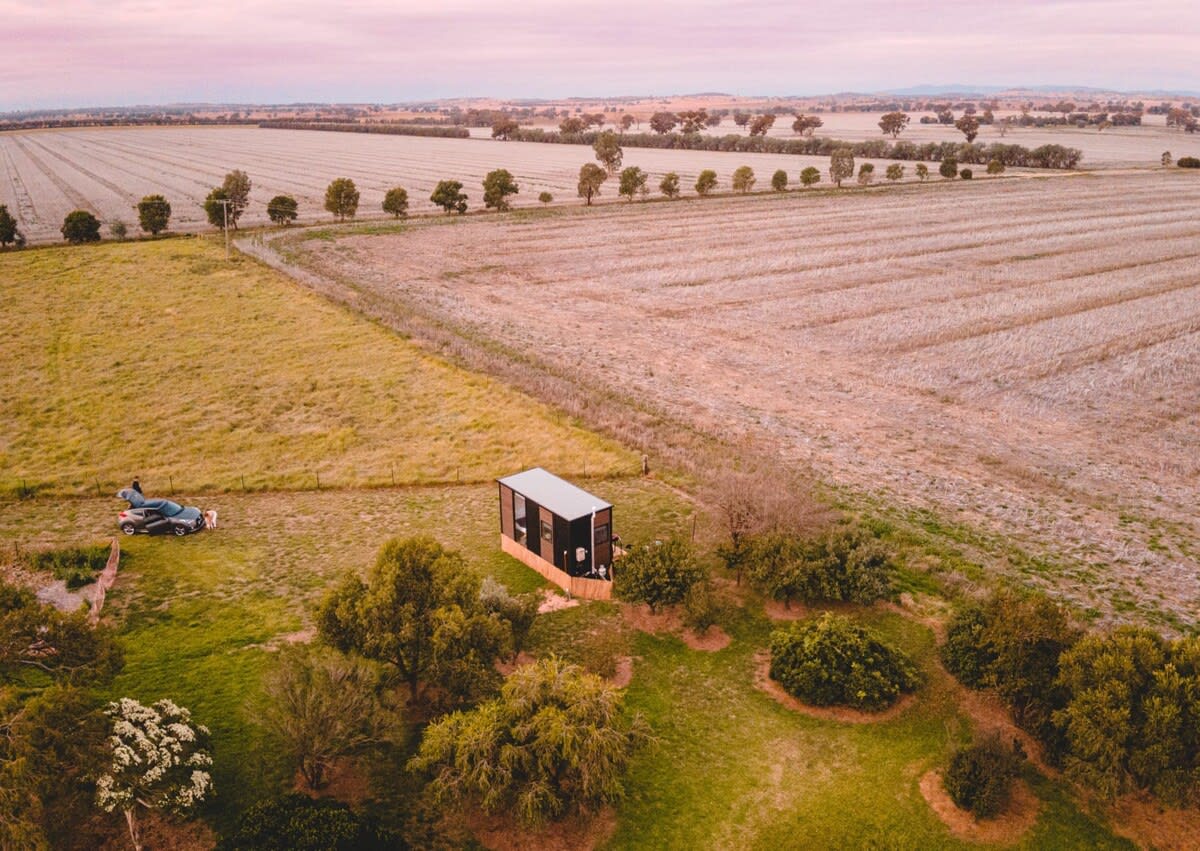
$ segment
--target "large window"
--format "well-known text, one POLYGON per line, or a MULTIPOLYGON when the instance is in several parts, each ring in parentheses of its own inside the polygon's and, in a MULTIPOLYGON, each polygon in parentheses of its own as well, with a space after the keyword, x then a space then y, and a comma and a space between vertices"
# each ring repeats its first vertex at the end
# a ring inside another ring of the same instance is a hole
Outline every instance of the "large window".
POLYGON ((541 540, 550 543, 553 539, 553 528, 551 522, 543 519, 540 523, 541 535, 541 540))
POLYGON ((608 524, 601 524, 596 526, 594 536, 596 546, 599 546, 608 543, 610 538, 610 530, 608 524))
POLYGON ((527 522, 526 511, 526 500, 522 495, 514 492, 513 498, 514 512, 514 538, 516 542, 524 545, 528 544, 527 522))

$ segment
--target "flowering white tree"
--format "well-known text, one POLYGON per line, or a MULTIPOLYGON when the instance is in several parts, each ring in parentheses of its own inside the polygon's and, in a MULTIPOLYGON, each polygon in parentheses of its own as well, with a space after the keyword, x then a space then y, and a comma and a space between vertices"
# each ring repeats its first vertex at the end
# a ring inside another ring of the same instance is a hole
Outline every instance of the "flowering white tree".
POLYGON ((112 761, 108 771, 97 779, 97 803, 106 812, 123 811, 134 847, 138 851, 142 849, 138 819, 138 807, 177 813, 186 813, 213 791, 209 770, 213 762, 207 750, 210 731, 203 725, 193 724, 189 710, 164 699, 147 707, 130 697, 109 704, 106 712, 113 720, 112 734, 109 739, 112 752, 112 761))

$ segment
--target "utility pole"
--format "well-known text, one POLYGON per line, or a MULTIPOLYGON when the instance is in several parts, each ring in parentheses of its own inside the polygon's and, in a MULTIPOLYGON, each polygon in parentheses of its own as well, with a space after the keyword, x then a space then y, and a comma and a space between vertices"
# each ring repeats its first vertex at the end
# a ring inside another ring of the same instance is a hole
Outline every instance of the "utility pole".
POLYGON ((226 256, 228 262, 231 258, 231 252, 229 230, 229 220, 230 200, 226 199, 214 199, 207 199, 204 205, 206 208, 208 203, 221 203, 223 212, 223 226, 226 256))

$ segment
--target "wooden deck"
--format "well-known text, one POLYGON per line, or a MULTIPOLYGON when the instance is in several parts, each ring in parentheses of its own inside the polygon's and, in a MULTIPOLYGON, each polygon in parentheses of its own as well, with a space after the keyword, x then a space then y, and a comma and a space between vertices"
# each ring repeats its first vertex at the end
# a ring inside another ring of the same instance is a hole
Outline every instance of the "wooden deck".
POLYGON ((502 550, 518 560, 567 592, 573 597, 590 600, 608 600, 612 598, 612 581, 573 577, 505 535, 500 534, 500 542, 502 550))

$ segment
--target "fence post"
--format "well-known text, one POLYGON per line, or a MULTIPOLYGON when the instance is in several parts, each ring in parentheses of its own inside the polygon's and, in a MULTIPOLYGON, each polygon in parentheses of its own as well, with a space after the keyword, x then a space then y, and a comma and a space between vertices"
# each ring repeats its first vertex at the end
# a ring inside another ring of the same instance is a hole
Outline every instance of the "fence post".
POLYGON ((317 490, 320 490, 321 488, 319 476, 319 472, 318 470, 315 474, 316 482, 316 486, 317 490))
POLYGON ((241 477, 241 486, 244 493, 246 491, 246 487, 244 478, 244 474, 241 474, 240 479, 241 477))
POLYGON ((172 495, 175 495, 175 491, 173 483, 173 476, 169 475, 170 491, 172 495))

